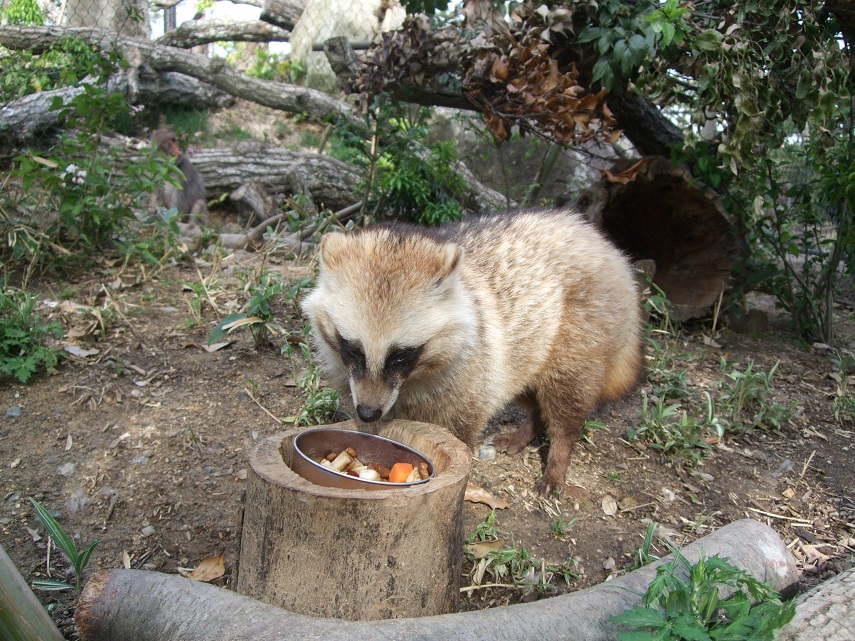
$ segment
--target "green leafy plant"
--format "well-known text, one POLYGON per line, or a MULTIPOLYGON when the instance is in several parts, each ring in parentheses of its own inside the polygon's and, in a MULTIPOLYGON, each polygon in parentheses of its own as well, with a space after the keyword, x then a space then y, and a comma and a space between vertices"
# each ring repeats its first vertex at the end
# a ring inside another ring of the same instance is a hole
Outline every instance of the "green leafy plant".
POLYGON ((0 293, 0 372, 13 377, 25 384, 39 368, 44 368, 51 372, 58 363, 62 353, 58 348, 44 343, 49 335, 59 337, 63 336, 62 327, 57 322, 43 323, 36 311, 38 300, 36 296, 23 292, 5 290, 0 293))
POLYGON ((652 522, 648 524, 641 546, 632 553, 632 561, 631 571, 645 566, 654 561, 660 558, 650 552, 657 526, 656 522, 652 522))
POLYGON ((51 540, 61 551, 74 570, 76 582, 74 586, 60 581, 43 579, 34 581, 33 588, 44 590, 60 590, 75 589, 79 593, 82 587, 81 580, 82 574, 88 564, 93 551, 100 541, 94 541, 82 551, 78 550, 73 540, 51 514, 35 500, 31 498, 37 517, 47 532, 51 540))
POLYGON ((288 355, 292 366, 293 377, 296 385, 305 395, 304 404, 299 414, 286 417, 282 421, 298 426, 321 425, 329 423, 339 408, 339 394, 337 390, 322 385, 320 374, 309 347, 309 329, 307 325, 303 327, 303 335, 299 345, 299 356, 290 340, 283 345, 283 352, 288 355), (301 366, 305 367, 300 371, 301 366))
POLYGON ((342 125, 333 140, 332 154, 341 160, 363 167, 367 176, 362 185, 365 205, 363 210, 371 218, 393 218, 424 225, 435 225, 460 218, 462 211, 459 202, 465 192, 465 182, 455 170, 456 162, 454 144, 445 142, 425 144, 431 111, 427 108, 407 108, 384 95, 376 97, 366 116, 365 127, 374 134, 369 141, 365 141, 364 128, 356 131, 352 126, 342 125))
POLYGON ((243 285, 242 289, 248 299, 244 307, 244 311, 227 316, 209 333, 208 344, 210 345, 220 340, 229 333, 237 329, 248 327, 252 334, 256 349, 262 349, 270 344, 270 333, 285 334, 285 329, 274 319, 273 308, 284 284, 262 268, 261 271, 245 272, 239 276, 243 285))
POLYGON ((66 129, 48 154, 38 155, 33 152, 16 157, 9 175, 9 185, 15 187, 0 192, 0 209, 9 213, 0 218, 0 231, 10 242, 3 250, 5 257, 30 263, 82 254, 69 250, 94 247, 123 231, 128 232, 130 222, 137 223, 136 212, 142 210, 150 194, 170 172, 169 166, 153 154, 144 154, 143 159, 131 158, 123 147, 106 142, 106 132, 121 120, 132 116, 132 111, 121 92, 108 92, 110 78, 125 64, 120 54, 107 52, 90 59, 89 74, 95 80, 81 84, 79 92, 65 104, 57 95, 51 104, 66 129))
POLYGON ((832 377, 837 384, 833 399, 833 410, 835 419, 840 423, 855 421, 855 397, 849 389, 850 376, 849 372, 855 362, 855 357, 851 354, 846 354, 832 359, 837 371, 832 373, 832 377))
POLYGON ((611 619, 633 630, 617 634, 618 641, 734 641, 739 640, 772 641, 776 632, 792 620, 795 613, 795 602, 782 603, 777 592, 720 556, 704 558, 703 553, 696 564, 692 564, 678 551, 674 560, 657 568, 657 574, 644 595, 642 603, 611 619), (720 588, 730 588, 731 596, 721 596, 720 588))
POLYGON ((696 463, 708 454, 710 446, 705 437, 713 431, 721 436, 724 432, 724 427, 715 415, 715 409, 711 396, 706 392, 706 412, 701 416, 690 415, 679 402, 669 403, 662 397, 657 398, 654 404, 650 404, 647 394, 643 396, 642 411, 642 421, 638 428, 628 430, 627 435, 629 440, 644 438, 649 446, 664 453, 682 457, 688 463, 696 463))
POLYGON ((722 360, 722 368, 730 382, 723 384, 720 401, 731 431, 743 431, 751 427, 767 427, 778 428, 792 418, 797 402, 785 406, 774 402, 769 398, 773 390, 772 380, 780 363, 778 362, 767 372, 754 369, 754 362, 749 359, 744 371, 739 370, 722 360))
MULTIPOLYGON (((507 536, 495 525, 496 513, 493 509, 490 516, 476 527, 475 531, 466 540, 466 556, 473 564, 472 575, 475 586, 482 584, 485 576, 504 585, 520 586, 529 589, 545 590, 554 585, 554 577, 560 577, 568 585, 577 578, 576 563, 571 559, 561 564, 548 564, 544 561, 535 559, 526 548, 514 542, 507 546, 505 542, 507 536), (476 558, 473 545, 486 542, 494 544, 494 549, 490 549, 476 558)), ((569 529, 574 524, 575 520, 562 522, 562 528, 569 529)))
POLYGON ((566 519, 561 516, 559 516, 551 522, 550 529, 553 536, 560 537, 565 536, 576 524, 578 520, 576 517, 570 519, 566 519))

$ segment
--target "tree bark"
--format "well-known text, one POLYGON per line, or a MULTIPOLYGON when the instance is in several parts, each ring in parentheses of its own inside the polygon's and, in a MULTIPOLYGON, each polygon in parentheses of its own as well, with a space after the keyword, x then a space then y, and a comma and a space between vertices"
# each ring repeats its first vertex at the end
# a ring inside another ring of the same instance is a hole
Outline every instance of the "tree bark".
MULTIPOLYGON (((167 106, 196 109, 205 108, 216 109, 231 106, 235 101, 233 97, 189 76, 171 72, 140 74, 137 78, 134 95, 128 97, 132 102, 159 107, 167 106)), ((86 90, 81 86, 58 89, 31 94, 12 102, 0 105, 0 143, 9 147, 27 142, 59 124, 59 113, 50 109, 53 99, 59 97, 65 105, 86 90)), ((130 93, 131 87, 126 76, 116 76, 109 86, 111 92, 130 93)))
POLYGON ((290 37, 290 32, 276 26, 257 20, 247 20, 243 21, 229 20, 202 19, 185 21, 175 29, 165 33, 154 41, 157 44, 185 49, 200 45, 221 41, 234 42, 240 41, 247 42, 287 42, 290 37))
MULTIPOLYGON (((305 429, 292 429, 265 439, 252 451, 244 513, 237 592, 303 614, 353 620, 372 620, 445 614, 457 610, 463 554, 463 496, 471 465, 471 451, 442 427, 409 421, 393 421, 380 427, 377 434, 416 449, 433 462, 436 474, 429 482, 410 487, 374 490, 322 487, 301 477, 292 469, 294 453, 293 439, 305 429)), ((356 430, 353 420, 330 428, 356 430)), ((395 461, 375 461, 391 467, 395 461)), ((352 445, 344 440, 341 449, 352 445)))
POLYGON ((306 7, 306 0, 265 0, 262 9, 260 16, 260 20, 289 31, 293 29, 306 7))
MULTIPOLYGON (((595 587, 531 603, 439 616, 364 622, 354 622, 318 618, 292 613, 209 585, 174 576, 136 570, 99 571, 86 586, 79 601, 75 618, 83 641, 111 641, 117 639, 175 641, 351 641, 355 639, 382 639, 389 641, 566 641, 573 638, 588 641, 612 641, 622 627, 609 619, 638 603, 660 565, 671 560, 671 556, 595 587)), ((702 547, 706 558, 717 554, 778 590, 793 584, 799 576, 793 558, 776 533, 766 525, 746 519, 728 525, 682 549, 682 554, 694 563, 702 547)))
POLYGON ((1 545, 0 548, 0 629, 8 632, 13 640, 52 641, 63 641, 63 636, 54 624, 51 618, 31 590, 1 545))
POLYGON ((56 42, 61 38, 73 36, 95 46, 116 48, 125 51, 128 59, 145 63, 156 71, 176 71, 196 78, 235 96, 272 108, 295 113, 310 113, 315 119, 342 119, 356 127, 361 127, 361 121, 357 119, 348 105, 319 91, 278 82, 253 78, 234 70, 223 60, 213 59, 174 48, 156 44, 148 40, 120 36, 97 29, 65 29, 57 27, 31 27, 5 26, 0 28, 0 45, 13 49, 39 49, 56 42))
POLYGON ((776 638, 779 641, 851 641, 855 628, 855 567, 850 569, 817 586, 808 592, 798 597, 795 617, 776 638))

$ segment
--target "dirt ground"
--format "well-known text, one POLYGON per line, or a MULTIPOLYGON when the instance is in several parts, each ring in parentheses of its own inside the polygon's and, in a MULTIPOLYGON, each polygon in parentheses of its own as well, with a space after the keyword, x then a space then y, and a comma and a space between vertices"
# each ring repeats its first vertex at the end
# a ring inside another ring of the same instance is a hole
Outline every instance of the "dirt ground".
MULTIPOLYGON (((226 575, 214 583, 230 588, 240 546, 240 520, 248 454, 257 441, 283 428, 275 418, 298 414, 303 400, 293 386, 290 362, 275 349, 256 351, 248 332, 236 332, 230 345, 212 353, 201 347, 220 318, 208 305, 197 323, 188 304, 193 294, 181 282, 197 283, 212 270, 204 259, 166 268, 155 275, 107 256, 78 279, 36 283, 43 296, 42 316, 60 321, 73 338, 62 342, 82 350, 68 357, 52 375, 40 375, 28 385, 0 383, 0 541, 27 581, 45 577, 70 578, 65 563, 55 549, 48 555, 46 535, 35 518, 30 496, 49 508, 81 547, 99 539, 87 573, 102 568, 134 567, 174 573, 225 551, 226 575), (99 316, 67 302, 103 310, 99 316)), ((461 609, 483 608, 584 588, 628 567, 650 521, 661 524, 660 532, 677 544, 695 539, 733 520, 749 517, 767 522, 780 533, 800 562, 805 583, 817 583, 853 560, 855 529, 855 426, 834 421, 831 406, 834 367, 826 350, 802 348, 775 317, 759 336, 724 330, 707 346, 698 328, 685 330, 673 346, 682 356, 690 390, 712 389, 722 377, 720 362, 753 363, 766 370, 781 360, 773 383, 776 402, 797 402, 796 419, 779 431, 752 431, 719 444, 699 467, 686 467, 622 436, 640 422, 642 388, 597 416, 607 429, 598 429, 574 451, 565 491, 557 498, 541 500, 531 492, 547 447, 537 442, 519 456, 474 461, 470 480, 510 504, 496 513, 495 527, 547 565, 569 563, 578 577, 567 586, 558 578, 543 592, 473 586, 472 563, 466 563, 461 609)), ((221 261, 218 308, 224 315, 240 304, 235 268, 254 265, 258 258, 241 252, 221 261)), ((44 604, 57 603, 53 616, 67 638, 73 639, 73 593, 38 593, 44 604)), ((291 281, 311 271, 311 266, 273 258, 267 267, 282 278, 291 281)), ((466 502, 464 519, 467 536, 491 514, 488 505, 466 502)), ((298 320, 293 305, 278 305, 278 320, 296 326, 298 320)), ((510 410, 494 423, 495 431, 520 417, 510 410)), ((851 332, 852 309, 837 310, 851 332)), ((855 334, 843 338, 851 350, 855 334)))

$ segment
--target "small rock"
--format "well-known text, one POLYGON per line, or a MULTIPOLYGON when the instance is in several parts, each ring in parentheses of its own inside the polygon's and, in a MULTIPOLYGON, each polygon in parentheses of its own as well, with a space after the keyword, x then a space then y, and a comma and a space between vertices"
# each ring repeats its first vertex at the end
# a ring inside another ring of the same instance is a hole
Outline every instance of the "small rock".
POLYGON ((88 504, 89 500, 83 488, 77 488, 72 492, 71 496, 65 505, 67 510, 72 514, 76 514, 84 507, 88 504))
POLYGON ((73 476, 76 466, 73 462, 68 462, 57 468, 57 473, 61 476, 65 478, 70 478, 73 476))
POLYGON ((496 458, 497 454, 496 448, 492 444, 488 444, 481 447, 478 452, 478 460, 493 460, 496 458))
POLYGON ((616 563, 614 559, 610 556, 604 561, 603 565, 603 569, 609 571, 615 568, 616 563))
POLYGON ((171 314, 178 312, 177 308, 170 306, 165 306, 160 308, 160 311, 164 313, 171 314))
POLYGON ((156 531, 154 527, 150 525, 147 525, 141 529, 141 535, 144 537, 149 537, 155 534, 156 531))
POLYGON ((21 500, 22 494, 20 491, 12 491, 5 495, 4 501, 10 503, 16 503, 21 500))
POLYGON ((131 464, 138 465, 146 465, 149 461, 149 457, 145 455, 141 455, 132 459, 131 464))
POLYGON ((150 571, 153 571, 157 569, 157 565, 154 563, 150 563, 150 562, 142 565, 142 569, 150 571))
POLYGON ((17 406, 7 408, 5 414, 5 418, 16 418, 22 416, 22 412, 21 408, 17 406))
POLYGON ((19 466, 21 462, 21 458, 17 458, 10 463, 10 468, 14 469, 18 467, 19 466))

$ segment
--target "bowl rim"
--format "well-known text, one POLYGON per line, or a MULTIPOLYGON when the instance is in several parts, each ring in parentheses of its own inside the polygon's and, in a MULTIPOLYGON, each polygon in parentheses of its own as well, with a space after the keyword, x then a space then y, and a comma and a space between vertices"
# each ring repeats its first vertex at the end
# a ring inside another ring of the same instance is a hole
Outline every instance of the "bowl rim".
POLYGON ((292 442, 294 453, 302 459, 323 472, 333 474, 353 482, 363 483, 376 486, 392 488, 407 488, 426 483, 435 477, 436 470, 432 460, 428 456, 416 449, 393 439, 376 434, 349 429, 317 427, 303 431, 295 436, 292 442), (383 440, 414 453, 428 464, 431 473, 427 478, 416 481, 400 483, 385 481, 378 481, 356 477, 322 465, 310 458, 299 446, 299 440, 304 436, 318 432, 339 433, 347 435, 357 434, 371 438, 383 440))

